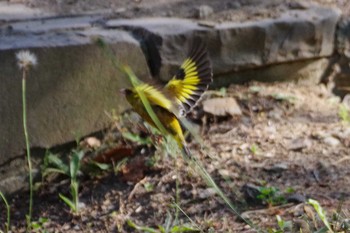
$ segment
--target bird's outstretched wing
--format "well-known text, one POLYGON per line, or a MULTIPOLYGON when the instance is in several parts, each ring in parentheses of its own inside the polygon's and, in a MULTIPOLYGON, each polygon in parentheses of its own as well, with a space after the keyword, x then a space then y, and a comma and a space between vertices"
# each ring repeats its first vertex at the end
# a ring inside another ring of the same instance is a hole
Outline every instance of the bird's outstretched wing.
POLYGON ((141 83, 141 84, 135 87, 134 96, 135 99, 139 99, 140 98, 137 93, 142 92, 148 100, 149 101, 151 105, 159 106, 167 110, 168 111, 172 111, 173 109, 173 104, 171 100, 165 96, 163 92, 159 90, 155 87, 149 84, 145 83, 141 83))
POLYGON ((208 54, 207 49, 203 41, 198 38, 192 40, 189 53, 187 57, 174 77, 166 84, 165 88, 168 93, 170 97, 174 98, 177 104, 181 106, 186 114, 194 107, 203 94, 207 89, 209 85, 212 81, 212 70, 211 65, 208 54))

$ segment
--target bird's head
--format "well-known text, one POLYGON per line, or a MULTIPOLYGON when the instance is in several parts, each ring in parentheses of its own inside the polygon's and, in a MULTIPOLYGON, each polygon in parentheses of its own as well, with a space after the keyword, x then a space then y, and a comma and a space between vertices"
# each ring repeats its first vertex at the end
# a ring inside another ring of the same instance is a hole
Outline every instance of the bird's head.
POLYGON ((126 97, 132 94, 132 91, 130 89, 122 88, 124 89, 120 89, 120 93, 126 97))
POLYGON ((122 88, 124 89, 120 89, 120 93, 125 96, 126 100, 131 104, 135 101, 135 98, 133 94, 133 91, 130 89, 122 88))

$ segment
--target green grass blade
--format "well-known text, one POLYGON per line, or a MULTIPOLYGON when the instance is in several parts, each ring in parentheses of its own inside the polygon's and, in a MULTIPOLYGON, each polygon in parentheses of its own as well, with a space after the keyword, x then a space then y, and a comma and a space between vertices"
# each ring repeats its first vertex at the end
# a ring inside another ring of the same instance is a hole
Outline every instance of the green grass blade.
POLYGON ((202 232, 201 228, 189 217, 186 213, 177 203, 173 203, 174 206, 184 214, 187 218, 197 229, 194 230, 199 230, 197 231, 202 232))
POLYGON ((59 194, 59 196, 70 208, 73 212, 76 212, 76 209, 74 203, 68 198, 61 194, 59 194))
POLYGON ((239 211, 238 211, 229 199, 217 185, 213 179, 210 175, 205 169, 203 165, 198 160, 194 159, 193 159, 189 161, 189 162, 199 173, 204 180, 207 184, 210 187, 214 188, 216 192, 221 198, 230 208, 237 216, 258 232, 262 232, 262 230, 260 229, 248 219, 247 219, 240 215, 239 211))
POLYGON ((159 233, 161 232, 157 230, 149 227, 145 227, 136 225, 135 223, 130 220, 127 220, 127 222, 128 226, 136 230, 150 233, 159 233))
POLYGON ((7 211, 7 223, 5 224, 6 228, 5 232, 7 232, 5 233, 9 232, 10 222, 10 207, 8 203, 6 198, 2 192, 0 190, 0 196, 2 199, 6 207, 7 211))
POLYGON ((47 160, 47 165, 51 165, 62 171, 59 173, 66 174, 68 176, 70 175, 69 170, 69 166, 68 166, 63 162, 64 161, 57 156, 59 155, 52 154, 48 154, 45 159, 47 160))
MULTIPOLYGON (((123 66, 116 60, 114 55, 111 51, 111 48, 104 42, 102 38, 98 38, 95 43, 100 46, 108 57, 110 58, 114 66, 120 71, 126 74, 130 81, 133 87, 134 87, 141 83, 129 66, 125 65, 126 66, 123 66)), ((163 126, 154 112, 143 92, 138 91, 138 94, 147 112, 157 127, 161 132, 164 136, 168 133, 167 132, 163 126)))
POLYGON ((333 233, 333 230, 331 228, 326 216, 326 214, 322 207, 321 206, 318 201, 311 199, 309 199, 307 203, 313 206, 313 207, 316 211, 322 221, 331 233, 333 233))
POLYGON ((194 233, 192 232, 199 232, 199 230, 197 229, 192 228, 188 226, 174 226, 171 230, 170 232, 173 233, 177 233, 190 232, 194 233))
POLYGON ((53 173, 55 173, 60 174, 67 175, 66 172, 62 171, 61 169, 55 168, 47 168, 43 171, 42 176, 45 177, 50 174, 53 173))
POLYGON ((165 135, 167 134, 167 131, 162 124, 157 116, 154 112, 148 100, 143 92, 138 89, 135 88, 140 82, 129 66, 124 66, 124 71, 127 75, 132 85, 135 89, 143 104, 147 112, 156 126, 164 136, 165 135))
POLYGON ((71 158, 70 165, 70 175, 71 179, 76 179, 80 168, 80 161, 82 158, 84 154, 82 151, 76 152, 78 151, 73 151, 72 160, 71 158))

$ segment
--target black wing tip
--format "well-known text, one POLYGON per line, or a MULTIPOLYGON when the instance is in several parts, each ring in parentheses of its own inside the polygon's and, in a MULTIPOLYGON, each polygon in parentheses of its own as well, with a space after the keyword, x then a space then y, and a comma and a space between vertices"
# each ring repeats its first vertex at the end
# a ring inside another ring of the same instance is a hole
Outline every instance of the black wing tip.
POLYGON ((194 37, 191 39, 189 52, 188 54, 188 58, 189 58, 195 62, 197 66, 198 75, 201 81, 200 83, 207 84, 209 85, 213 80, 212 75, 213 77, 212 71, 211 60, 210 62, 208 50, 206 44, 202 38, 198 37, 194 37))
POLYGON ((213 76, 211 64, 206 44, 200 37, 193 37, 190 42, 189 52, 187 57, 192 60, 196 64, 196 68, 200 81, 197 85, 197 89, 195 93, 191 95, 191 97, 185 102, 183 102, 183 107, 186 113, 190 112, 196 105, 201 98, 204 92, 206 91, 213 80, 212 76, 213 76))

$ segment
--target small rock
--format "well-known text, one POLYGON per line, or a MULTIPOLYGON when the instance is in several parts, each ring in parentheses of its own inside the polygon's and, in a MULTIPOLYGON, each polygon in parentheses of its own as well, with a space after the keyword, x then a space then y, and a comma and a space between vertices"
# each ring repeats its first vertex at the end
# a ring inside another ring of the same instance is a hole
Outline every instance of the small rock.
POLYGON ((214 114, 212 115, 219 116, 223 116, 232 115, 230 116, 238 115, 238 116, 242 115, 242 112, 236 100, 235 99, 230 97, 231 98, 214 98, 203 101, 203 110, 207 113, 214 114))
POLYGON ((337 146, 341 143, 340 142, 337 138, 330 136, 325 138, 324 137, 323 142, 326 144, 332 146, 337 146))
POLYGON ((101 141, 95 137, 89 137, 85 138, 81 143, 80 141, 80 145, 84 147, 93 148, 95 149, 100 147, 101 145, 101 141))
POLYGON ((166 13, 166 17, 173 17, 174 16, 174 12, 173 11, 169 11, 167 12, 166 13))
POLYGON ((199 24, 197 25, 210 28, 214 28, 216 25, 216 23, 211 21, 201 21, 197 23, 199 24))
POLYGON ((199 193, 198 197, 201 199, 206 199, 210 197, 215 195, 216 194, 216 190, 213 188, 209 188, 205 189, 200 192, 199 193))
POLYGON ((300 2, 293 2, 289 3, 289 8, 291 9, 298 10, 296 9, 300 10, 304 10, 309 8, 310 7, 310 3, 300 2))
POLYGON ((249 225, 245 225, 244 228, 244 230, 250 230, 251 228, 251 226, 249 225))
POLYGON ((289 167, 288 164, 284 163, 279 163, 267 168, 264 168, 265 171, 273 173, 280 173, 286 170, 288 170, 289 167))
POLYGON ((258 195, 260 195, 260 187, 253 184, 251 184, 247 183, 249 184, 244 184, 241 189, 242 194, 243 193, 245 201, 246 199, 247 204, 252 205, 260 205, 262 204, 262 200, 260 199, 258 199, 258 195))
POLYGON ((71 228, 69 224, 65 224, 62 228, 62 230, 69 230, 71 228))
POLYGON ((241 7, 241 3, 240 3, 237 1, 231 1, 233 2, 229 2, 226 4, 227 8, 229 8, 236 9, 241 7))
POLYGON ((310 140, 306 138, 298 138, 293 140, 289 143, 289 144, 287 148, 289 149, 287 150, 298 151, 299 151, 305 148, 309 148, 313 145, 312 144, 311 140, 310 140))
POLYGON ((82 202, 79 202, 78 204, 78 208, 81 209, 85 209, 86 208, 86 204, 82 202))
POLYGON ((142 206, 139 206, 135 211, 135 213, 140 213, 142 210, 143 209, 142 206))
POLYGON ((319 161, 315 166, 316 167, 312 170, 312 174, 313 176, 319 184, 324 186, 330 183, 338 178, 338 174, 337 169, 336 167, 324 162, 319 161))
POLYGON ((350 109, 350 94, 348 94, 344 96, 342 103, 343 104, 349 109, 350 109))
POLYGON ((292 232, 296 232, 311 233, 311 231, 309 225, 305 220, 299 219, 294 219, 293 222, 293 228, 292 232))
POLYGON ((217 172, 224 178, 230 177, 230 175, 232 172, 226 169, 221 169, 217 172))
POLYGON ((303 210, 304 205, 297 205, 292 208, 290 213, 295 217, 300 217, 304 215, 304 208, 303 210))
POLYGON ((126 12, 127 9, 123 7, 119 8, 118 7, 115 11, 115 13, 121 13, 126 12))
POLYGON ((309 219, 315 219, 315 215, 314 211, 312 207, 308 205, 304 205, 304 211, 306 215, 307 215, 309 219))
POLYGON ((350 224, 350 220, 348 217, 347 219, 343 219, 340 225, 342 226, 342 229, 349 229, 350 224))
POLYGON ((209 16, 213 14, 214 11, 213 8, 207 5, 203 5, 199 6, 197 13, 197 17, 200 19, 205 19, 209 17, 209 16))
POLYGON ((287 197, 287 202, 290 203, 303 203, 307 201, 307 199, 304 195, 296 193, 294 193, 287 197))

